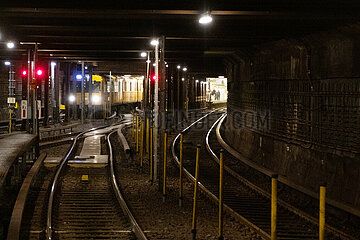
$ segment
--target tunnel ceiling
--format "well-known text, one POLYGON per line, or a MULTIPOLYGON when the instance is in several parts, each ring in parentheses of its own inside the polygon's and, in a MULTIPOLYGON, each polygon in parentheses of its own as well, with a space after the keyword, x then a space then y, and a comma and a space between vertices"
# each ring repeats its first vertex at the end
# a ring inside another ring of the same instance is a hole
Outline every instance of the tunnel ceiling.
MULTIPOLYGON (((188 63, 207 62, 213 63, 235 50, 278 39, 294 37, 358 21, 360 5, 341 1, 334 3, 330 1, 258 1, 242 0, 228 2, 224 1, 185 1, 131 1, 120 1, 109 3, 102 1, 92 4, 88 1, 73 1, 73 3, 66 3, 47 1, 27 2, 21 5, 14 2, 0 3, 0 30, 2 34, 2 42, 13 40, 17 42, 38 42, 41 56, 46 58, 67 61, 75 60, 94 61, 142 61, 139 54, 142 50, 152 50, 149 42, 151 38, 162 35, 166 37, 166 62, 184 62, 188 63), (213 23, 207 26, 201 26, 198 22, 199 15, 206 11, 210 11, 214 19, 213 23)), ((16 49, 9 51, 4 44, 0 46, 0 58, 24 58, 26 45, 17 45, 16 49)))

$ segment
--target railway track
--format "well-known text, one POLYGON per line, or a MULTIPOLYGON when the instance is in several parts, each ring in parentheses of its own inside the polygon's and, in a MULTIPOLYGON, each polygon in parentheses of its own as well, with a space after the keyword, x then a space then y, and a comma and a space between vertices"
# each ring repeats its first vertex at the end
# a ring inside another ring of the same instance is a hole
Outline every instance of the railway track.
POLYGON ((49 199, 47 219, 46 239, 147 239, 128 209, 122 197, 116 182, 112 161, 112 150, 111 143, 107 136, 117 131, 112 127, 83 133, 77 136, 70 151, 60 165, 55 175, 54 182, 52 183, 51 192, 49 199), (96 147, 93 145, 88 146, 89 149, 100 148, 100 152, 101 156, 108 155, 109 159, 109 163, 108 167, 90 167, 83 163, 78 166, 70 159, 73 155, 79 140, 79 137, 90 138, 91 142, 101 137, 101 145, 96 147), (88 181, 81 183, 81 180, 84 175, 88 175, 88 181))
MULTIPOLYGON (((228 171, 224 171, 224 197, 225 211, 240 221, 248 225, 258 232, 264 239, 270 239, 270 208, 271 204, 269 194, 265 194, 258 188, 249 182, 242 181, 228 171)), ((208 137, 220 115, 215 112, 201 118, 183 131, 184 150, 183 154, 184 158, 184 167, 188 178, 194 182, 195 161, 196 145, 201 143, 202 147, 200 154, 200 188, 204 194, 210 198, 213 202, 217 203, 218 199, 218 192, 219 166, 216 160, 216 155, 208 153, 212 150, 208 140, 204 141, 208 137)), ((278 206, 278 224, 277 229, 278 235, 278 239, 318 239, 318 226, 301 215, 280 204, 278 206)), ((179 134, 173 142, 172 151, 175 160, 179 165, 178 158, 178 148, 179 134)), ((327 234, 327 239, 352 239, 343 233, 339 235, 328 231, 327 234)))

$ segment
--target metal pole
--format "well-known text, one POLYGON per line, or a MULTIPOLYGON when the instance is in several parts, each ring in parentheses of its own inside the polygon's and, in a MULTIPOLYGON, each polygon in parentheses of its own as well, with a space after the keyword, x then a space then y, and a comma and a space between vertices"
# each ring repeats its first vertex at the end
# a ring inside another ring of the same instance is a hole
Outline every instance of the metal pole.
POLYGON ((196 216, 197 202, 197 198, 198 184, 199 166, 199 157, 201 145, 199 144, 197 145, 196 158, 195 177, 194 189, 193 206, 192 225, 192 229, 191 231, 192 235, 192 239, 195 240, 196 238, 196 220, 197 214, 196 216))
POLYGON ((27 97, 26 95, 27 103, 27 107, 28 111, 27 112, 26 126, 26 130, 29 134, 30 132, 30 122, 31 114, 29 110, 30 110, 30 105, 31 107, 30 100, 30 88, 31 74, 30 76, 31 68, 31 51, 32 50, 28 49, 28 54, 27 69, 27 97))
POLYGON ((141 133, 140 138, 141 136, 140 143, 140 166, 142 169, 143 165, 143 154, 144 150, 143 152, 144 146, 143 147, 144 143, 144 121, 141 121, 141 133))
POLYGON ((148 99, 149 87, 149 83, 148 78, 149 80, 150 61, 150 52, 147 52, 146 70, 146 75, 144 80, 143 99, 143 110, 145 110, 147 109, 149 100, 148 99))
POLYGON ((179 204, 180 208, 182 206, 183 192, 183 183, 182 179, 183 171, 183 139, 183 135, 181 132, 180 137, 180 153, 179 158, 180 164, 179 185, 179 204))
POLYGON ((177 72, 177 105, 176 103, 177 107, 177 122, 180 122, 180 69, 178 69, 177 72))
POLYGON ((165 202, 166 192, 166 173, 167 153, 166 151, 167 147, 167 133, 165 130, 164 135, 164 144, 163 149, 164 147, 163 162, 163 202, 165 202))
POLYGON ((37 135, 37 111, 36 94, 36 80, 35 75, 37 52, 37 44, 35 43, 33 58, 32 73, 32 79, 34 86, 32 89, 32 108, 33 128, 33 134, 36 135, 37 135))
POLYGON ((320 186, 320 202, 319 219, 319 240, 324 240, 325 238, 325 212, 326 190, 326 186, 320 186))
POLYGON ((219 186, 219 227, 218 238, 219 240, 223 240, 223 149, 221 149, 220 152, 220 167, 219 186))
POLYGON ((150 179, 152 183, 153 181, 153 128, 151 125, 150 132, 150 147, 149 151, 150 159, 150 179))
POLYGON ((271 240, 276 240, 277 238, 277 176, 278 178, 277 174, 274 174, 272 177, 272 185, 271 204, 271 240))
POLYGON ((81 87, 81 124, 84 124, 84 114, 85 100, 84 81, 85 77, 84 76, 84 62, 82 62, 81 65, 82 70, 81 87))
POLYGON ((112 75, 110 70, 110 87, 109 102, 109 113, 110 115, 108 116, 111 116, 111 111, 112 111, 111 107, 112 101, 112 90, 113 92, 112 87, 112 75))
POLYGON ((139 124, 139 117, 140 116, 136 115, 136 151, 138 154, 139 150, 139 128, 138 130, 139 124))
POLYGON ((149 118, 146 118, 146 153, 149 153, 149 118))
POLYGON ((158 47, 158 43, 155 47, 155 64, 156 62, 155 69, 155 77, 156 75, 154 94, 154 179, 156 180, 158 176, 157 170, 158 162, 157 150, 158 146, 158 137, 159 121, 158 123, 159 115, 159 104, 158 100, 159 90, 158 88, 159 86, 158 82, 159 78, 159 60, 158 47))
POLYGON ((92 111, 93 113, 92 98, 92 89, 93 85, 92 72, 92 68, 91 66, 87 66, 88 68, 89 79, 88 86, 88 117, 90 120, 93 116, 92 111))

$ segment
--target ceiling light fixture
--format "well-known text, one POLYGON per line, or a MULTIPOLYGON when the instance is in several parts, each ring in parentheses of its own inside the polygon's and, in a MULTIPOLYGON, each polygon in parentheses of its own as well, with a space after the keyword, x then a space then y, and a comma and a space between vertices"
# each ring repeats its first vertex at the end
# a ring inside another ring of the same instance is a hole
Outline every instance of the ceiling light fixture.
POLYGON ((15 44, 12 42, 8 42, 7 45, 7 47, 11 49, 15 47, 15 44))
POLYGON ((202 15, 201 16, 199 20, 199 23, 202 24, 208 24, 212 22, 213 20, 211 15, 207 13, 202 15))

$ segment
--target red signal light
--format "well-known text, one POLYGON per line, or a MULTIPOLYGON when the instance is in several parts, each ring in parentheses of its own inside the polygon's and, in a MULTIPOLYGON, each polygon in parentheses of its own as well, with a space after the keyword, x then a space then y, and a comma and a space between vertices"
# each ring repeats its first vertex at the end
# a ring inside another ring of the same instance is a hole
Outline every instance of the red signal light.
POLYGON ((25 70, 22 71, 22 76, 27 76, 27 71, 25 70))
POLYGON ((42 76, 43 72, 41 69, 38 69, 36 72, 36 73, 38 76, 42 76))
POLYGON ((157 79, 155 73, 154 76, 153 74, 151 78, 152 82, 155 82, 157 79))

